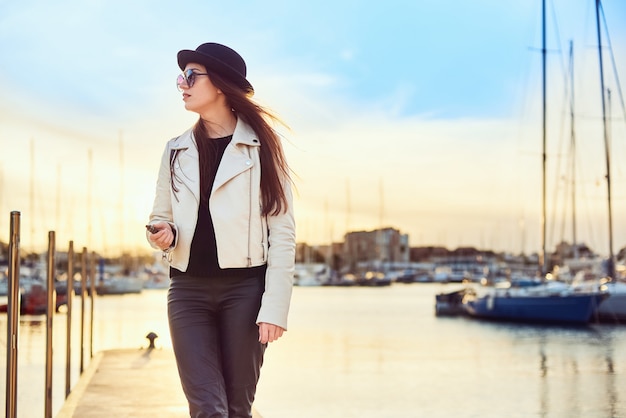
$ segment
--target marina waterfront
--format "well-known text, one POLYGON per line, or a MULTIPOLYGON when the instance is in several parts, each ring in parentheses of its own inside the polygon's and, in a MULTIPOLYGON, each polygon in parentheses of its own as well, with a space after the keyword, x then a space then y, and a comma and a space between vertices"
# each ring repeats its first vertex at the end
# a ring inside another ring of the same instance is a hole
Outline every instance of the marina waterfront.
MULTIPOLYGON (((461 317, 437 317, 434 313, 435 294, 453 290, 461 285, 428 283, 396 284, 382 287, 294 287, 289 330, 283 338, 268 348, 255 403, 256 408, 264 418, 433 417, 626 417, 626 396, 620 388, 626 387, 626 326, 599 324, 574 327, 496 323, 461 317)), ((154 289, 135 294, 98 297, 95 303, 94 350, 147 347, 146 333, 152 331, 158 334, 157 348, 171 349, 165 311, 166 290, 154 289)), ((43 317, 23 317, 20 329, 18 385, 18 414, 21 418, 42 416, 44 401, 45 322, 43 317)), ((54 315, 54 394, 53 411, 58 412, 63 402, 65 359, 65 314, 54 315)), ((6 314, 0 317, 1 353, 5 359, 6 340, 6 314)), ((74 349, 73 384, 78 376, 78 351, 74 349)), ((72 318, 78 337, 80 313, 77 309, 72 318)), ((163 385, 179 386, 179 381, 163 381, 163 385)), ((4 404, 5 382, 2 378, 2 400, 4 404)))

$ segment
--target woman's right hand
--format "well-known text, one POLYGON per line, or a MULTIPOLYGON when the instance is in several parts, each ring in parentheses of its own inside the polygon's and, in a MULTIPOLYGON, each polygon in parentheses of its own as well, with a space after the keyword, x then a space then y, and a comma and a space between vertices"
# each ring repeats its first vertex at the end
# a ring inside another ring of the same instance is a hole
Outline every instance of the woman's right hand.
POLYGON ((159 221, 152 224, 157 230, 157 232, 151 233, 148 234, 148 239, 157 247, 163 251, 167 250, 172 245, 174 238, 174 234, 169 223, 163 221, 159 221))

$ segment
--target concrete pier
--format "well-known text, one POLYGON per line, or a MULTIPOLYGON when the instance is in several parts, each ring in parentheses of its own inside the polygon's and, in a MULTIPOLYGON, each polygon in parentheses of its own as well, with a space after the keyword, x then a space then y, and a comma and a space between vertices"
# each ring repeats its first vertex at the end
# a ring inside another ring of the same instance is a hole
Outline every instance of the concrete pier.
MULTIPOLYGON (((173 354, 170 350, 148 348, 137 350, 128 349, 118 350, 110 350, 96 354, 69 395, 56 418, 137 417, 181 418, 189 416, 187 402, 181 388, 173 354)), ((262 417, 254 410, 254 418, 262 417)))

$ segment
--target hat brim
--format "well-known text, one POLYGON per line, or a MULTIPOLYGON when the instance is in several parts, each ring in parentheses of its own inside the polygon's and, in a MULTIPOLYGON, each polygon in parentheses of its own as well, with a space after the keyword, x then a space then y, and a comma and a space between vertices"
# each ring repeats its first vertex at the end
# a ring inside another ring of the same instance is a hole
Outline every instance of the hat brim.
POLYGON ((213 71, 231 81, 248 93, 254 93, 254 89, 250 82, 236 70, 222 61, 211 56, 192 50, 182 50, 178 52, 177 57, 178 64, 181 70, 184 70, 188 63, 196 63, 204 65, 208 71, 213 71))

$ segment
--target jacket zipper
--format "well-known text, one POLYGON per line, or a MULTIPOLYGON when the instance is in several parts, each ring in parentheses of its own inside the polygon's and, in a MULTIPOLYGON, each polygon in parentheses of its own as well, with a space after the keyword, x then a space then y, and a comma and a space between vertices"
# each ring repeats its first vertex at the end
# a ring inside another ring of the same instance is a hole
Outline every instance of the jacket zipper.
MULTIPOLYGON (((252 181, 252 166, 249 170, 249 217, 248 222, 249 220, 248 227, 248 254, 247 258, 248 268, 252 267, 251 254, 251 224, 253 204, 252 181)), ((251 149, 247 148, 248 153, 248 157, 252 165, 252 160, 250 156, 250 150, 251 149)))

